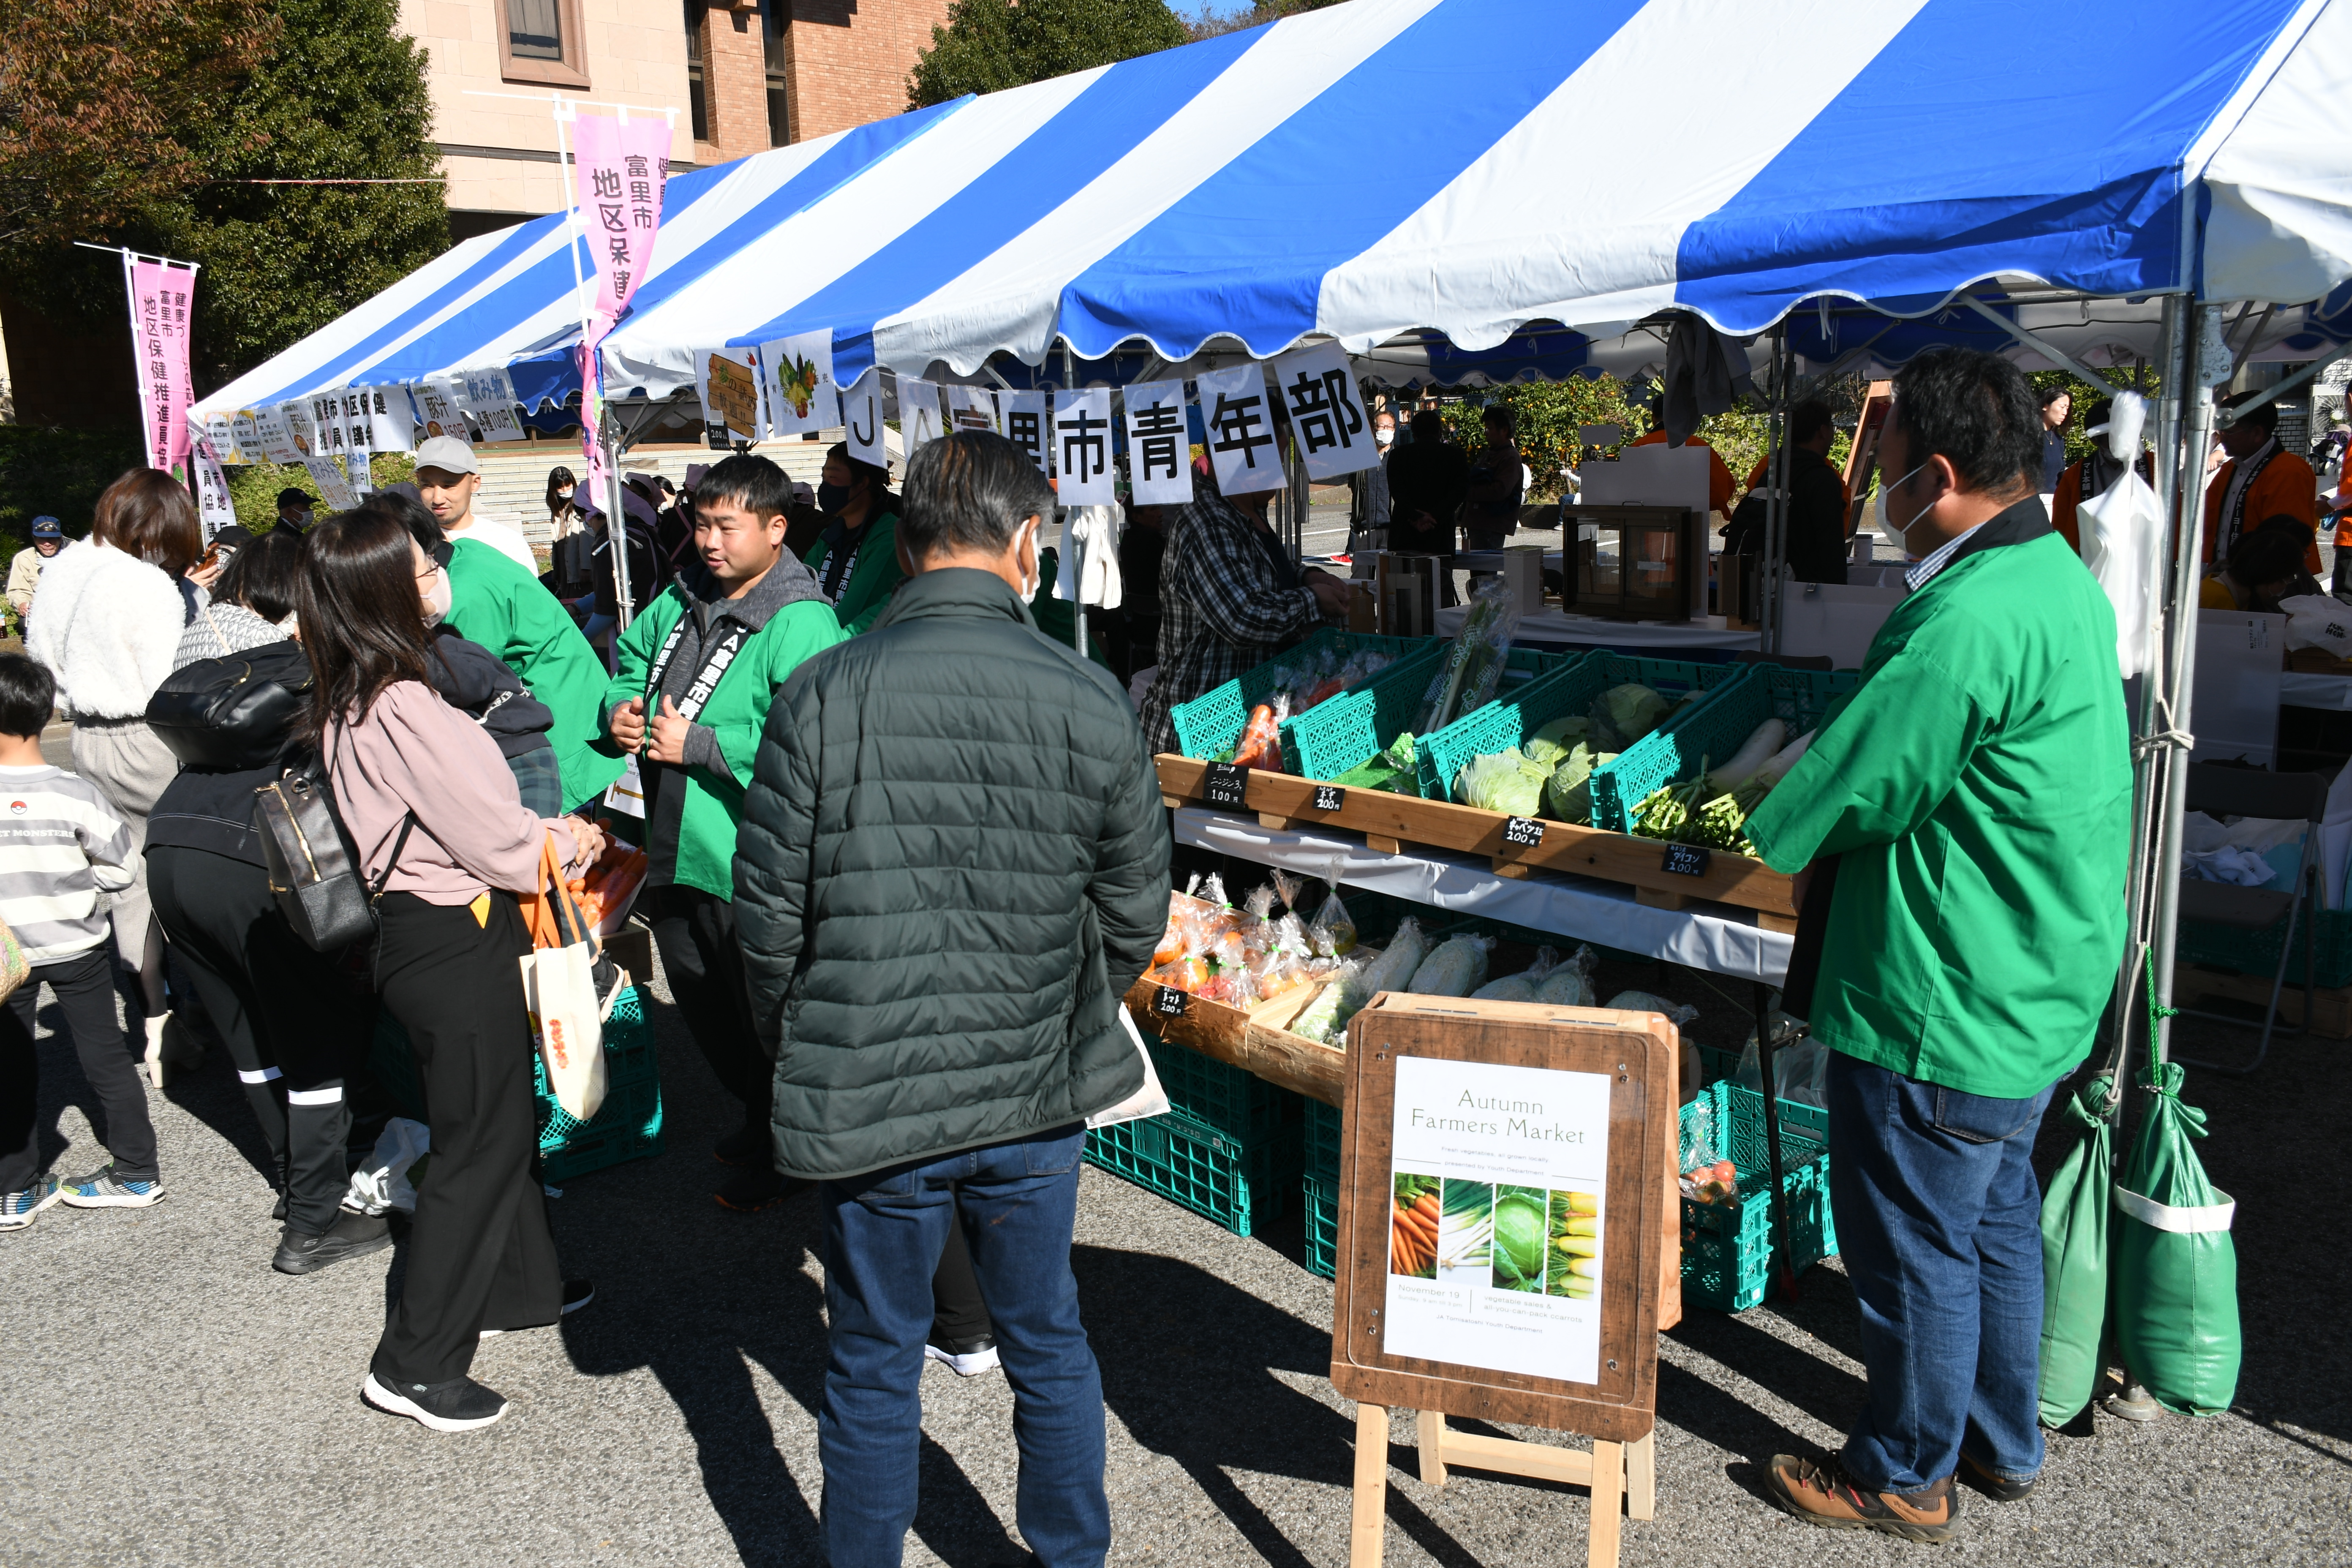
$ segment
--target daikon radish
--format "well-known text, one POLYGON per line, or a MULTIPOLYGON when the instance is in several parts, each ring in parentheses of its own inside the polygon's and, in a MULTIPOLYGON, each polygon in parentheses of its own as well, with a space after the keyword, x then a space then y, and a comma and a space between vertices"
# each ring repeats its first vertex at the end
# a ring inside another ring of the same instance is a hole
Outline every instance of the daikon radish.
POLYGON ((1754 771, 1751 778, 1768 788, 1777 784, 1795 765, 1803 755, 1817 733, 1816 729, 1784 747, 1754 771))
POLYGON ((1786 726, 1779 718, 1768 718, 1750 733, 1737 753, 1727 762, 1712 770, 1711 778, 1720 792, 1727 792, 1736 788, 1771 761, 1786 742, 1786 726))

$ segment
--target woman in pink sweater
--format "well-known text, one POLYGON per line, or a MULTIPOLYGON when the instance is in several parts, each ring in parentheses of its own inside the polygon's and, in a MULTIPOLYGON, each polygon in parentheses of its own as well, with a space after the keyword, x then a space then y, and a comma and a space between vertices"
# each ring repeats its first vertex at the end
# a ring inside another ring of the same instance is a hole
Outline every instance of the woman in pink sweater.
POLYGON ((299 624, 317 679, 311 719, 338 805, 370 884, 391 866, 380 908, 381 938, 375 979, 383 1004, 407 1029, 423 1084, 433 1140, 432 1169, 419 1194, 402 1295, 377 1348, 362 1394, 371 1403, 445 1432, 487 1426, 505 1414, 506 1401, 467 1375, 480 1333, 550 1324, 589 1296, 585 1283, 562 1280, 532 1163, 536 1147, 530 1045, 519 962, 531 948, 516 897, 538 892, 542 842, 551 836, 570 876, 602 852, 600 830, 577 817, 541 818, 521 805, 513 775, 486 731, 443 701, 427 681, 425 608, 439 590, 439 572, 395 519, 351 512, 319 527, 308 537, 299 624))

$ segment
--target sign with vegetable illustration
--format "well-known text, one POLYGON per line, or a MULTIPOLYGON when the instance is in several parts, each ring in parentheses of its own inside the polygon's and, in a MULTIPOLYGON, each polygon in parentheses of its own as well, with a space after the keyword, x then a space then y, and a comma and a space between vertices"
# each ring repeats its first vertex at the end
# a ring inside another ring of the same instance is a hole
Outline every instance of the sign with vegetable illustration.
POLYGON ((762 374, 767 438, 773 439, 835 427, 840 424, 839 397, 833 377, 830 330, 824 330, 760 343, 758 354, 762 374))
POLYGON ((1591 1384, 1600 1371, 1602 1198, 1607 1186, 1611 1075, 1405 1056, 1398 1059, 1391 1146, 1393 1236, 1384 1329, 1389 1352, 1502 1371, 1591 1384))

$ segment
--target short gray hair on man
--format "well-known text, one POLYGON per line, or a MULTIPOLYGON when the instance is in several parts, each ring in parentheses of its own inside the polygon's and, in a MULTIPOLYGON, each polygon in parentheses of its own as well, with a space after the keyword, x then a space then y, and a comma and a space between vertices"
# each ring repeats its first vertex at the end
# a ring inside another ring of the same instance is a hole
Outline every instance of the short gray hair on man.
POLYGON ((919 561, 941 552, 974 552, 999 556, 1013 545, 1024 522, 1032 516, 1049 516, 1055 502, 1051 488, 1023 448, 993 432, 965 430, 941 437, 922 446, 909 458, 903 488, 903 512, 898 530, 910 557, 919 561))

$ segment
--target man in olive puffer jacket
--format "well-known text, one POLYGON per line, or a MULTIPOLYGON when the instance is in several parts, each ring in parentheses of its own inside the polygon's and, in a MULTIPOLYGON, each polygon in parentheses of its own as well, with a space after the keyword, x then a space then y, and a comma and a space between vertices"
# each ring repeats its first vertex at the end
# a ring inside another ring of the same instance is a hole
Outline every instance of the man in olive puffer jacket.
POLYGON ((1123 1100, 1142 1085, 1141 1057, 1117 1016, 1123 993, 1149 964, 1167 916, 1168 834, 1152 763, 1124 694, 1108 673, 1037 633, 1024 605, 1036 581, 1036 534, 1053 495, 1018 447, 989 432, 962 432, 928 443, 909 461, 897 547, 910 575, 871 630, 795 671, 779 689, 754 766, 734 863, 735 907, 756 1026, 776 1062, 772 1118, 778 1169, 823 1183, 832 1351, 820 1420, 825 1550, 835 1564, 896 1563, 916 1510, 920 1407, 918 1388, 933 1309, 931 1280, 950 1226, 961 1223, 1014 1393, 1024 1453, 1018 1508, 1022 1536, 1046 1568, 1100 1564, 1109 1544, 1100 1379, 1079 1320, 1069 1256, 1086 1117, 1123 1100))

